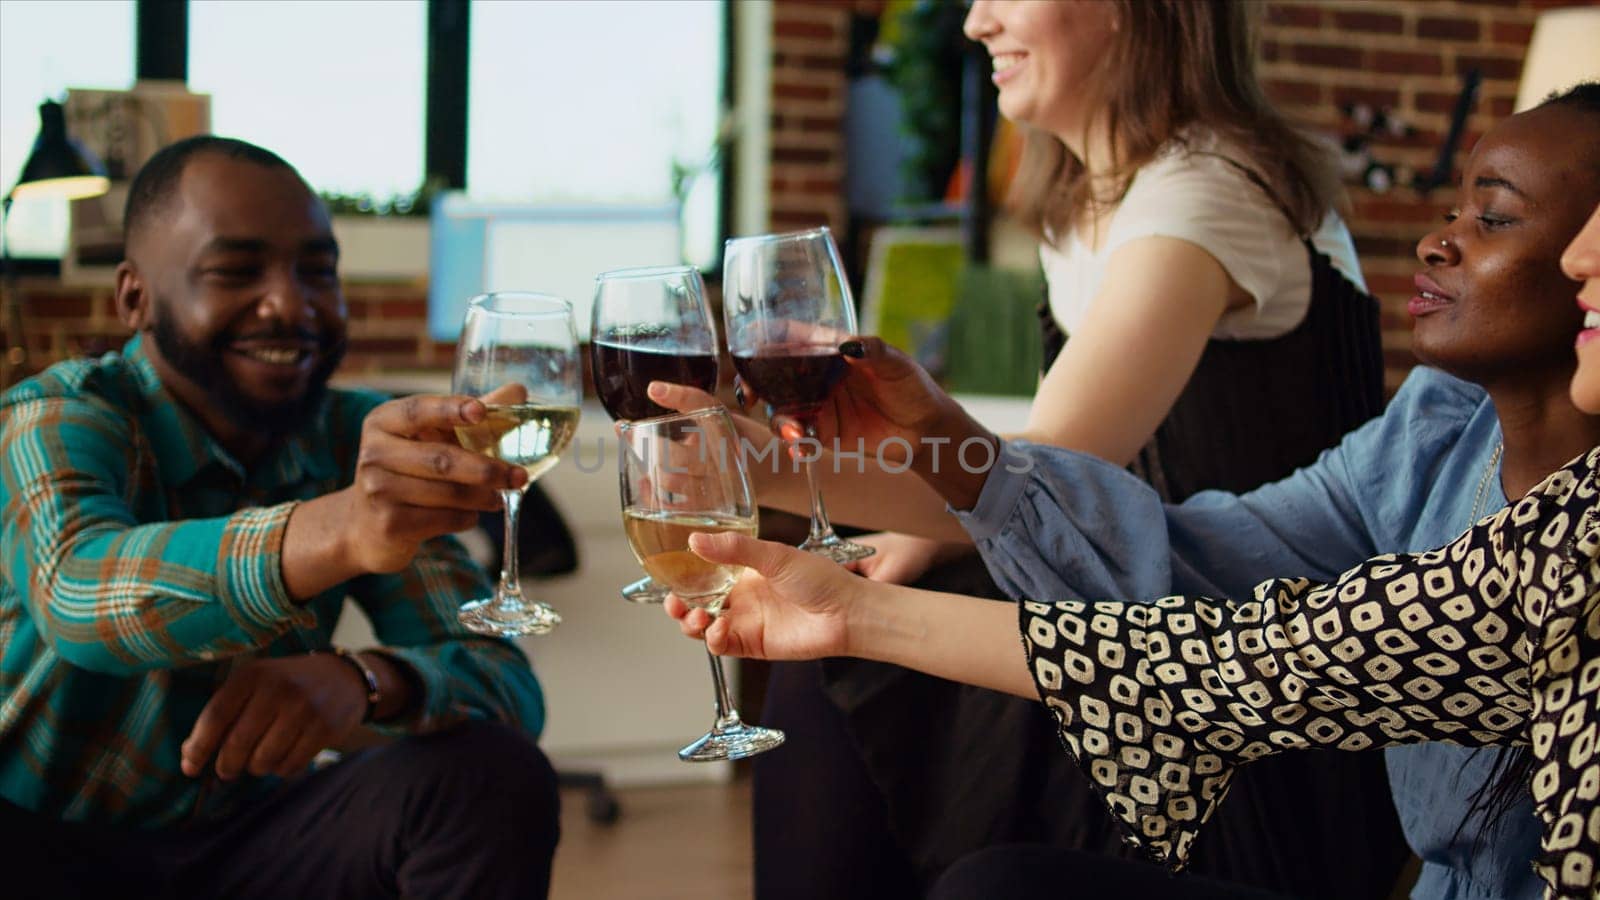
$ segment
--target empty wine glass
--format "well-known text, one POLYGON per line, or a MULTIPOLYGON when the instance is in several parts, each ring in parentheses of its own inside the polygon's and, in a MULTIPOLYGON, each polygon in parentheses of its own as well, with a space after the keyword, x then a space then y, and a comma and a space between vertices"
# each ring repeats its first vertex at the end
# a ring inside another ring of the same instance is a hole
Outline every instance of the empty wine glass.
MULTIPOLYGON (((726 244, 723 289, 727 344, 740 378, 777 412, 800 423, 806 438, 816 441, 816 413, 848 371, 838 344, 856 332, 855 309, 836 246, 827 227, 807 231, 730 239, 726 244)), ((837 536, 828 520, 810 455, 800 458, 810 487, 811 509, 810 533, 800 548, 844 563, 866 558, 876 551, 837 536)))
MULTIPOLYGON (((620 461, 624 528, 634 554, 655 580, 668 586, 685 602, 717 616, 743 567, 709 562, 689 550, 688 539, 694 532, 757 534, 757 514, 732 420, 726 410, 719 407, 620 424, 620 461)), ((740 759, 773 749, 784 741, 783 732, 743 723, 729 693, 721 660, 707 650, 715 691, 715 723, 709 732, 679 751, 679 758, 691 762, 740 759)))
MULTIPOLYGON (((718 350, 712 316, 699 271, 690 265, 612 270, 597 276, 590 337, 591 368, 596 394, 614 420, 633 420, 668 415, 671 411, 651 401, 646 393, 651 382, 657 380, 696 387, 711 394, 718 383, 718 350)), ((636 603, 661 603, 668 591, 648 576, 622 588, 622 597, 636 603)))
MULTIPOLYGON (((493 395, 484 421, 456 429, 458 441, 464 448, 523 467, 528 472, 528 484, 556 465, 577 430, 581 399, 581 365, 570 303, 557 297, 531 293, 499 292, 474 297, 469 303, 457 350, 452 384, 453 393, 477 397, 493 395)), ((524 488, 502 490, 505 518, 501 576, 494 596, 466 603, 458 612, 459 621, 476 633, 504 636, 547 633, 562 621, 558 613, 546 603, 524 599, 518 575, 518 521, 524 488)))

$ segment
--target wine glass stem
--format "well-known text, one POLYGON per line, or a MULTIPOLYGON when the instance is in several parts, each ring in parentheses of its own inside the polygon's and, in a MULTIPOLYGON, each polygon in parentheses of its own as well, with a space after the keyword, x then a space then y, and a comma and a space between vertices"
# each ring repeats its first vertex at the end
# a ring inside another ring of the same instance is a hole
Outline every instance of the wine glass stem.
MULTIPOLYGON (((826 540, 834 534, 826 512, 813 460, 810 455, 803 455, 802 464, 805 471, 810 496, 811 508, 810 531, 808 544, 826 540)), ((807 420, 803 425, 805 436, 813 441, 812 446, 817 448, 815 426, 807 420)))
POLYGON ((518 528, 523 491, 516 489, 505 489, 500 491, 504 507, 504 521, 502 555, 502 567, 498 595, 501 602, 520 603, 519 554, 518 528))
POLYGON ((732 727, 737 727, 740 723, 739 715, 729 692, 721 658, 707 650, 715 690, 716 724, 713 731, 719 732, 732 727))

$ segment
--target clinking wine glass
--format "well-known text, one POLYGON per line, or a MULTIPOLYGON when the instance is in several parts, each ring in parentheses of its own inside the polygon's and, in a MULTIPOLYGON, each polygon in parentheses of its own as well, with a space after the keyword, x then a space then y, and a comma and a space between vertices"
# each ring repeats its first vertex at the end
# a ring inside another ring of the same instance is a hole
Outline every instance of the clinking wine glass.
MULTIPOLYGON (((728 347, 741 379, 776 412, 800 423, 805 437, 815 441, 817 412, 848 371, 838 344, 856 332, 855 308, 830 231, 824 227, 807 231, 730 239, 725 246, 724 311, 728 347)), ((810 455, 800 457, 810 487, 811 509, 810 533, 800 548, 844 563, 869 557, 876 551, 838 536, 829 523, 810 455)))
MULTIPOLYGON (((570 303, 557 297, 531 293, 499 292, 474 297, 469 303, 457 351, 452 385, 455 394, 478 397, 498 391, 483 422, 456 428, 458 442, 467 449, 523 467, 529 475, 529 484, 555 466, 576 432, 581 400, 581 365, 570 303)), ((518 523, 524 488, 501 490, 505 511, 503 566, 495 595, 464 604, 457 618, 473 632, 502 636, 549 633, 562 619, 547 603, 524 599, 518 575, 518 523)))
MULTIPOLYGON (((708 562, 689 550, 688 539, 694 532, 757 534, 757 514, 731 417, 719 407, 624 423, 619 426, 622 499, 625 531, 636 557, 655 580, 666 585, 688 604, 717 616, 743 567, 708 562)), ((715 690, 715 723, 709 732, 678 752, 680 759, 692 762, 741 759, 778 747, 784 740, 783 732, 743 723, 729 693, 721 659, 707 651, 715 690)))
MULTIPOLYGON (((597 276, 590 335, 591 368, 597 397, 614 420, 638 420, 672 413, 647 398, 648 385, 655 380, 687 385, 714 393, 718 380, 718 352, 713 320, 699 271, 690 265, 612 270, 597 276)), ((622 588, 622 597, 636 603, 661 603, 669 591, 648 576, 622 588)))

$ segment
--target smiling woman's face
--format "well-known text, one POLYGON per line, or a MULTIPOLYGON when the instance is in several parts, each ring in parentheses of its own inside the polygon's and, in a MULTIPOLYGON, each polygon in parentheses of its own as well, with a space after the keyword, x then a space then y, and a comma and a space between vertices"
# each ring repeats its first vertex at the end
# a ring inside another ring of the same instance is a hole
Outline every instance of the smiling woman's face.
POLYGON ((1115 6, 1110 3, 1079 0, 975 0, 963 25, 967 38, 982 43, 991 55, 1000 112, 1011 120, 1060 135, 1075 135, 1085 125, 1083 102, 1086 97, 1090 74, 1106 52, 1115 22, 1115 6))
POLYGON ((1584 327, 1577 339, 1578 369, 1572 382, 1571 397, 1576 406, 1590 414, 1600 414, 1600 205, 1597 205, 1583 229, 1567 248, 1561 259, 1562 270, 1569 278, 1582 283, 1576 300, 1585 313, 1584 327))
POLYGON ((1420 360, 1482 385, 1501 380, 1546 377, 1555 372, 1564 384, 1572 365, 1571 349, 1584 315, 1573 302, 1572 282, 1559 270, 1561 252, 1600 200, 1600 179, 1592 162, 1600 157, 1600 119, 1578 107, 1549 105, 1512 117, 1489 131, 1476 145, 1465 169, 1454 212, 1445 225, 1422 239, 1416 253, 1425 266, 1408 309, 1415 318, 1412 347, 1420 360))

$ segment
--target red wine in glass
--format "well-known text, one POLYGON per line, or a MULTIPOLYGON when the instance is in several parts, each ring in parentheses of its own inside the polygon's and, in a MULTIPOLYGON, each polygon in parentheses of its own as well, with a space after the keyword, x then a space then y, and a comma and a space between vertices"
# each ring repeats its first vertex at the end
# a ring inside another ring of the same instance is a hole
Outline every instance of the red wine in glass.
POLYGON ((613 419, 636 420, 669 414, 673 412, 648 399, 647 390, 651 381, 662 381, 695 387, 710 393, 715 393, 718 376, 718 361, 716 355, 609 342, 603 336, 590 344, 592 370, 597 394, 607 412, 613 419))
POLYGON ((777 413, 802 418, 813 415, 847 373, 846 363, 836 346, 770 344, 763 346, 759 355, 733 357, 734 365, 740 376, 763 401, 771 405, 777 413))
MULTIPOLYGON (((735 366, 746 385, 777 412, 797 420, 806 439, 816 440, 816 419, 822 405, 845 377, 849 366, 837 349, 839 342, 856 333, 854 306, 838 250, 826 226, 804 231, 733 238, 725 244, 723 290, 726 341, 735 366)), ((812 457, 797 452, 799 436, 785 423, 778 425, 792 455, 804 471, 811 501, 811 525, 801 549, 844 563, 869 557, 874 549, 840 538, 829 525, 812 457)))

